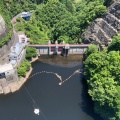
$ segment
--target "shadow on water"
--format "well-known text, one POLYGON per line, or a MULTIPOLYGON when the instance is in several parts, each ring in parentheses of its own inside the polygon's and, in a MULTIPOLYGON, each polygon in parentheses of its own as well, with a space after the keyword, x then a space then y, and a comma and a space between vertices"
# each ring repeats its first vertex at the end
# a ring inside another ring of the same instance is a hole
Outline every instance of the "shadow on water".
POLYGON ((102 118, 97 114, 95 113, 94 108, 94 103, 88 93, 88 87, 87 82, 82 74, 82 80, 80 80, 80 84, 82 84, 82 91, 81 95, 82 101, 83 102, 79 103, 80 108, 86 113, 91 116, 94 120, 103 120, 103 118, 102 118))

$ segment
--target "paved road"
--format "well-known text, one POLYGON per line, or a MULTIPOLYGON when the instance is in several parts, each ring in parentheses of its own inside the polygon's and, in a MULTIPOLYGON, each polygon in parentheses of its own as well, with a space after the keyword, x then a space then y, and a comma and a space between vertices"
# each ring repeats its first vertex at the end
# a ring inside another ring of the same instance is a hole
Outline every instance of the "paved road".
MULTIPOLYGON (((10 53, 10 49, 7 51, 6 52, 0 59, 0 64, 4 64, 9 62, 8 55, 10 53)), ((13 45, 15 45, 18 41, 17 33, 14 31, 13 30, 13 34, 11 39, 14 39, 13 45)))
MULTIPOLYGON (((21 17, 21 13, 12 18, 11 22, 13 27, 13 34, 11 38, 12 39, 14 39, 13 45, 12 46, 16 44, 19 40, 18 39, 18 35, 14 28, 15 24, 13 24, 12 20, 13 22, 13 20, 18 18, 21 17)), ((0 64, 2 64, 9 63, 8 54, 10 53, 10 49, 7 51, 6 52, 1 58, 0 56, 0 64)))

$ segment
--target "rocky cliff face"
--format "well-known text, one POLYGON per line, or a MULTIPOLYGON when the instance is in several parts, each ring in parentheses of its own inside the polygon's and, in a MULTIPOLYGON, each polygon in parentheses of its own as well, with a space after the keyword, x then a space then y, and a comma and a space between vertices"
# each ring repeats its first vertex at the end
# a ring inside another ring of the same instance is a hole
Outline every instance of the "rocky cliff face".
POLYGON ((4 20, 2 16, 0 14, 0 40, 2 40, 2 38, 3 38, 7 35, 9 30, 8 27, 7 28, 4 20))
MULTIPOLYGON (((6 25, 4 20, 2 16, 0 14, 0 39, 1 41, 3 37, 4 39, 5 35, 6 37, 9 31, 9 29, 6 25)), ((0 48, 0 58, 8 51, 9 51, 14 42, 15 38, 14 34, 13 34, 11 39, 4 45, 1 47, 0 48)))
POLYGON ((2 32, 5 27, 5 22, 2 16, 0 16, 0 32, 2 32))
POLYGON ((120 32, 120 0, 118 0, 112 4, 109 8, 107 13, 105 14, 103 18, 99 18, 97 19, 89 26, 88 27, 84 33, 82 34, 83 42, 86 43, 92 43, 99 44, 101 46, 107 46, 112 40, 111 38, 116 35, 120 32))

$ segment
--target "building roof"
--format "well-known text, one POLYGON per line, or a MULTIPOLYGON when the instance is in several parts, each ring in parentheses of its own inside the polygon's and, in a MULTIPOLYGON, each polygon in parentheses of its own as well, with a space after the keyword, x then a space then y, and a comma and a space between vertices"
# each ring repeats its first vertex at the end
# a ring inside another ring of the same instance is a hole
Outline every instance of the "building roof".
POLYGON ((13 19, 12 22, 16 23, 17 22, 16 19, 13 19))
POLYGON ((17 64, 17 61, 16 60, 12 60, 9 62, 13 65, 17 64))
POLYGON ((18 35, 19 41, 20 43, 22 39, 26 40, 27 37, 23 34, 24 35, 18 35))
POLYGON ((18 56, 21 52, 24 47, 22 43, 16 43, 16 45, 11 47, 11 51, 9 55, 12 56, 18 56))
POLYGON ((8 64, 0 65, 0 73, 2 73, 10 70, 13 69, 12 63, 11 65, 10 63, 8 64))
POLYGON ((20 16, 24 17, 31 16, 31 13, 29 12, 22 12, 22 15, 20 16))

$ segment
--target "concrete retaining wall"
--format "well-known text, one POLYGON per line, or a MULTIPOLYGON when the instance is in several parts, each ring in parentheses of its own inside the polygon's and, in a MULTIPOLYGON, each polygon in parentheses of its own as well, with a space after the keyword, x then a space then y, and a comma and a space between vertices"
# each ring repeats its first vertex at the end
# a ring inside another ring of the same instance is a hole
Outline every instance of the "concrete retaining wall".
MULTIPOLYGON (((61 46, 59 51, 59 46, 56 50, 56 46, 54 50, 53 51, 52 47, 35 47, 39 56, 42 55, 48 55, 57 54, 61 54, 63 49, 63 46, 61 49, 61 46)), ((88 47, 85 47, 81 46, 83 47, 77 46, 75 47, 70 47, 68 53, 69 54, 83 54, 86 50, 88 47)))
POLYGON ((12 37, 4 46, 0 47, 0 57, 4 55, 7 51, 9 51, 14 42, 15 38, 14 34, 13 33, 12 37))

